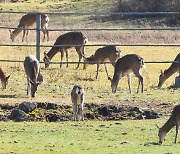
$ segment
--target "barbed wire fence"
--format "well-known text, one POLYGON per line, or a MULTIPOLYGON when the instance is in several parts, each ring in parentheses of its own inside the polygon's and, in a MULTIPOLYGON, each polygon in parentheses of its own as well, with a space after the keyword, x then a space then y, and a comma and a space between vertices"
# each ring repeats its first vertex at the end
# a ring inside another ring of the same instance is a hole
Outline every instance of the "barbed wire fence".
MULTIPOLYGON (((5 46, 3 47, 10 46, 17 46, 21 47, 25 46, 28 47, 35 47, 36 49, 36 56, 39 61, 40 59, 40 53, 41 47, 50 47, 54 46, 58 47, 67 46, 65 45, 41 45, 40 35, 40 31, 42 31, 41 26, 41 13, 39 12, 32 12, 12 11, 0 11, 0 14, 6 13, 9 14, 26 14, 30 13, 32 14, 36 14, 36 28, 22 28, 22 30, 35 30, 36 32, 36 43, 34 44, 0 44, 0 46, 5 46)), ((137 15, 141 16, 146 15, 146 16, 153 15, 180 15, 180 12, 42 12, 45 14, 53 14, 62 16, 77 15, 122 15, 120 16, 127 15, 137 15)), ((65 28, 47 29, 50 31, 105 31, 103 30, 112 31, 137 31, 135 30, 145 31, 147 30, 152 31, 156 30, 161 31, 179 31, 180 27, 170 27, 172 28, 166 27, 168 28, 72 28, 65 28)), ((180 45, 179 43, 175 44, 151 44, 153 43, 145 44, 125 44, 115 43, 117 44, 112 44, 110 45, 121 46, 170 46, 174 46, 179 47, 180 45)), ((179 61, 145 61, 145 63, 179 63, 179 61)), ((20 60, 0 59, 0 60, 2 62, 20 62, 18 63, 24 62, 20 60)), ((110 44, 106 44, 102 43, 104 44, 87 44, 83 45, 84 46, 105 46, 110 44)), ((94 64, 98 63, 102 64, 107 63, 112 63, 110 62, 80 62, 82 64, 86 63, 90 64, 94 64)), ((17 27, 4 26, 0 26, 0 29, 16 29, 17 27)), ((67 62, 50 62, 53 64, 67 64, 67 62)), ((68 64, 75 64, 80 63, 78 62, 68 62, 68 64)), ((82 46, 82 45, 71 45, 74 46, 82 46)), ((39 62, 42 63, 44 62, 39 62)))

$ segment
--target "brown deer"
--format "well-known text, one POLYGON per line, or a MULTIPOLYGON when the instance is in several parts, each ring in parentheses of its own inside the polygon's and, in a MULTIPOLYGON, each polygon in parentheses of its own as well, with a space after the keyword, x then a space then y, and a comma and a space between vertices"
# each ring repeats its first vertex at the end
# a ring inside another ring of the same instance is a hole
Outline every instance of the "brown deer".
MULTIPOLYGON (((114 67, 115 67, 115 63, 118 58, 120 58, 121 52, 117 47, 113 45, 108 45, 110 46, 107 46, 97 49, 94 54, 87 58, 84 56, 83 55, 85 64, 84 65, 84 70, 87 66, 86 62, 97 62, 97 67, 96 80, 98 76, 98 73, 100 65, 101 62, 111 62, 113 66, 114 67)), ((108 71, 108 67, 107 63, 104 64, 106 73, 108 78, 109 78, 108 71)))
POLYGON ((24 61, 24 67, 27 78, 27 85, 28 83, 27 90, 27 94, 28 96, 31 91, 31 97, 35 97, 35 94, 37 90, 37 87, 41 84, 43 79, 42 80, 42 75, 40 73, 40 66, 39 62, 35 56, 29 55, 31 56, 27 56, 24 61))
POLYGON ((158 88, 161 88, 165 81, 171 76, 175 73, 179 71, 179 75, 180 77, 180 53, 179 53, 174 60, 175 61, 179 61, 178 63, 176 62, 177 63, 172 63, 170 67, 166 70, 160 74, 159 79, 158 88))
POLYGON ((139 80, 138 88, 137 89, 137 94, 139 91, 140 83, 142 87, 141 92, 143 92, 143 78, 140 71, 141 71, 141 69, 144 65, 144 59, 138 55, 136 54, 128 54, 122 57, 123 58, 118 59, 115 65, 114 74, 113 78, 112 80, 109 76, 109 80, 111 81, 111 86, 113 94, 114 93, 116 93, 117 86, 119 82, 119 80, 123 77, 127 75, 128 77, 128 83, 130 94, 131 92, 131 73, 134 73, 135 75, 139 80))
POLYGON ((75 48, 77 53, 78 53, 79 58, 79 62, 78 63, 77 68, 79 68, 79 65, 82 58, 82 55, 84 55, 84 44, 86 44, 87 40, 86 36, 84 35, 80 32, 69 32, 59 36, 56 40, 53 47, 52 47, 48 53, 44 52, 44 59, 43 59, 45 64, 45 68, 49 67, 51 59, 59 52, 61 53, 61 62, 60 67, 62 67, 62 62, 64 55, 64 51, 66 54, 67 68, 68 66, 68 49, 72 48, 73 47, 75 48), (57 46, 55 45, 60 45, 62 46, 57 46))
POLYGON ((84 106, 84 96, 85 92, 84 91, 84 87, 81 85, 75 85, 72 90, 71 93, 71 98, 73 105, 73 118, 76 122, 77 120, 79 121, 83 121, 84 119, 84 112, 83 114, 84 110, 83 112, 84 108, 83 110, 84 106))
POLYGON ((176 105, 178 106, 175 106, 170 117, 164 125, 160 128, 159 128, 158 124, 157 126, 159 130, 158 134, 159 138, 159 142, 161 145, 164 140, 167 133, 175 126, 176 128, 176 133, 174 143, 178 142, 177 141, 178 130, 180 125, 180 105, 176 105))
MULTIPOLYGON (((28 28, 33 26, 36 22, 36 14, 29 13, 29 14, 24 15, 20 20, 19 24, 15 30, 11 32, 10 30, 10 39, 14 42, 16 39, 19 33, 23 30, 23 34, 22 41, 23 42, 25 38, 25 36, 27 37, 29 31, 22 28, 28 28)), ((44 35, 43 38, 43 42, 45 39, 45 35, 47 35, 47 41, 49 41, 49 34, 48 27, 49 17, 45 14, 41 14, 41 28, 43 29, 42 31, 44 35)))
POLYGON ((8 83, 8 79, 9 79, 11 75, 7 76, 5 74, 2 70, 0 66, 0 77, 2 85, 2 88, 5 89, 6 89, 6 87, 8 83))

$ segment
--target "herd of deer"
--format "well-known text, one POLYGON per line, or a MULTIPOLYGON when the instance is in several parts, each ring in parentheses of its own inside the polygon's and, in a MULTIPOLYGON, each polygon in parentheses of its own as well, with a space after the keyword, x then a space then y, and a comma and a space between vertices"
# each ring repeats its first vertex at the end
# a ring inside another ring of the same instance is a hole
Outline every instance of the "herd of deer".
MULTIPOLYGON (((44 52, 44 58, 45 68, 49 67, 51 59, 59 52, 61 53, 61 62, 60 67, 62 67, 62 62, 65 52, 66 56, 67 66, 68 68, 68 49, 74 47, 79 57, 77 68, 79 68, 79 65, 82 58, 84 59, 84 69, 87 69, 87 64, 91 64, 96 63, 97 67, 96 80, 98 76, 99 67, 102 62, 111 62, 114 68, 114 74, 112 79, 109 77, 107 63, 104 63, 107 77, 111 82, 112 93, 115 93, 120 79, 127 75, 128 79, 129 92, 131 93, 131 75, 133 72, 139 80, 137 91, 138 93, 141 84, 141 91, 142 93, 144 88, 143 83, 143 78, 141 74, 141 70, 144 65, 144 59, 140 56, 136 54, 128 54, 122 57, 121 56, 121 52, 116 46, 112 45, 107 46, 97 49, 93 55, 89 57, 86 57, 84 51, 84 46, 88 41, 87 37, 80 32, 69 32, 59 36, 56 40, 54 44, 48 53, 44 52)), ((27 78, 27 96, 30 92, 32 97, 34 97, 37 90, 38 85, 42 84, 43 78, 40 72, 40 65, 38 61, 35 56, 27 56, 24 61, 24 67, 27 78)), ((74 120, 83 121, 84 119, 83 109, 84 103, 84 87, 81 85, 75 85, 71 92, 71 98, 73 105, 73 116, 74 120)), ((172 112, 172 114, 167 122, 159 129, 159 142, 162 143, 164 139, 166 134, 170 131, 172 127, 176 126, 176 132, 175 143, 176 143, 179 125, 180 125, 180 105, 177 105, 172 112)), ((36 14, 27 14, 21 18, 18 26, 15 30, 10 33, 10 39, 14 42, 18 35, 23 29, 23 34, 22 41, 27 37, 29 31, 23 28, 28 28, 33 25, 36 21, 36 14)), ((178 71, 180 77, 180 63, 172 63, 170 67, 166 70, 160 74, 159 79, 158 87, 160 88, 167 79, 173 74, 178 71)), ((49 40, 48 23, 49 19, 47 15, 41 13, 41 25, 44 36, 43 41, 45 40, 45 35, 47 35, 47 41, 49 40)), ((0 77, 2 84, 3 89, 5 89, 8 83, 8 80, 10 76, 6 76, 0 67, 0 77)), ((180 61, 180 52, 174 60, 175 61, 180 61)))

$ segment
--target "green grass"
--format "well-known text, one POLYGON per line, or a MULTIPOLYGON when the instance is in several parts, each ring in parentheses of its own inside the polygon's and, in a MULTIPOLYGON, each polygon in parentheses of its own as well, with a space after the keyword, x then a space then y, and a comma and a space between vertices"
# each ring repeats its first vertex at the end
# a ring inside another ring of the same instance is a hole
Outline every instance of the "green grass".
POLYGON ((158 145, 157 129, 154 123, 159 121, 160 125, 161 125, 165 122, 164 118, 163 120, 157 120, 125 121, 115 122, 117 121, 87 121, 80 123, 76 122, 50 123, 24 123, 2 122, 0 126, 0 134, 1 138, 0 145, 0 153, 64 153, 68 154, 73 153, 102 153, 107 154, 112 153, 116 154, 117 153, 150 153, 158 154, 161 153, 171 153, 175 154, 179 151, 178 147, 179 145, 179 141, 177 144, 173 144, 175 132, 175 128, 167 135, 166 140, 162 145, 158 145))

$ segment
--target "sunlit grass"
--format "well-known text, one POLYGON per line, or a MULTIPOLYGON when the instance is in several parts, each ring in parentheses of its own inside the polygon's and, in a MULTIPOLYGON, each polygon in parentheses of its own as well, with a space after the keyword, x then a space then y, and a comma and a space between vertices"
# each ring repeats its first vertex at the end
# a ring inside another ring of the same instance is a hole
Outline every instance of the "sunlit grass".
POLYGON ((24 123, 2 122, 0 128, 1 135, 0 148, 0 153, 21 153, 23 150, 23 153, 103 153, 107 154, 112 153, 165 153, 178 153, 178 147, 179 141, 177 144, 173 144, 175 133, 175 128, 167 135, 166 140, 161 146, 158 143, 157 129, 154 123, 158 122, 160 126, 165 122, 165 118, 160 121, 158 120, 124 121, 87 121, 80 123, 76 122, 44 123, 24 123))

